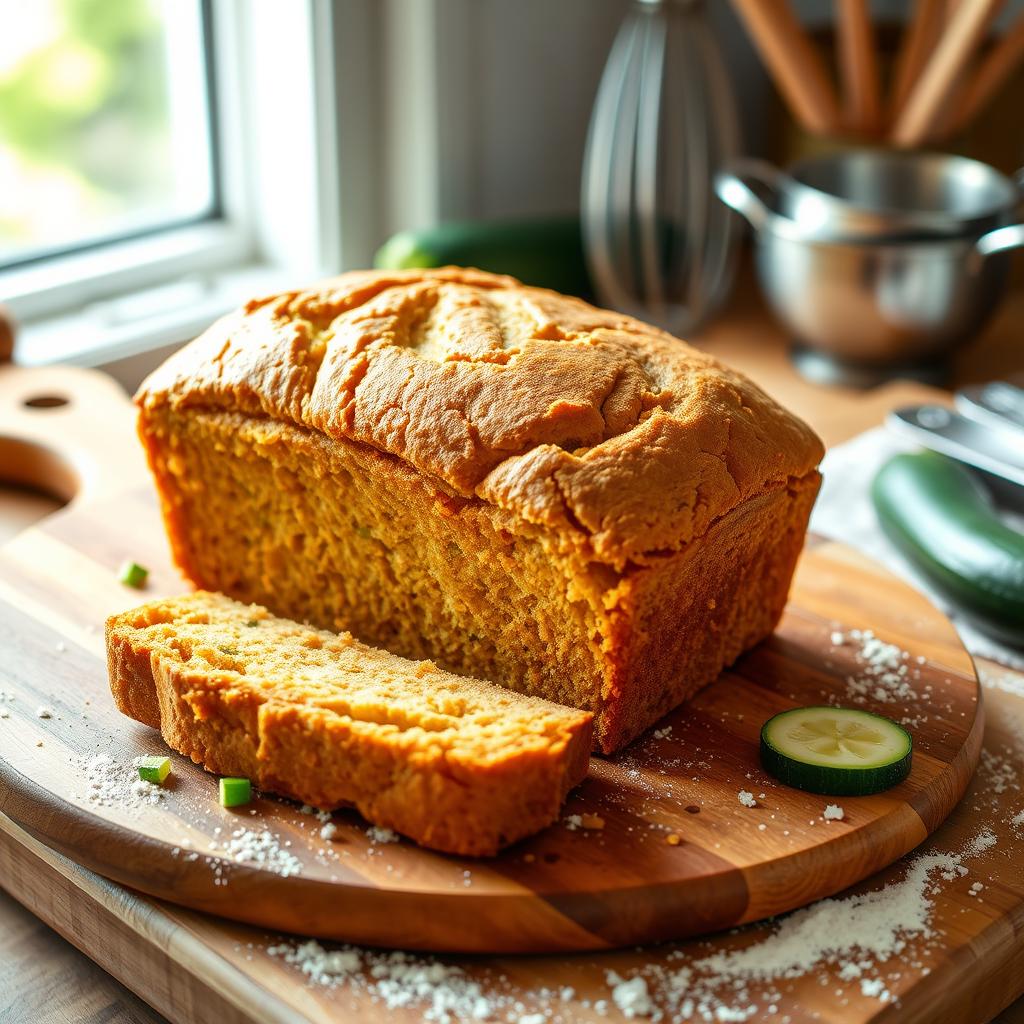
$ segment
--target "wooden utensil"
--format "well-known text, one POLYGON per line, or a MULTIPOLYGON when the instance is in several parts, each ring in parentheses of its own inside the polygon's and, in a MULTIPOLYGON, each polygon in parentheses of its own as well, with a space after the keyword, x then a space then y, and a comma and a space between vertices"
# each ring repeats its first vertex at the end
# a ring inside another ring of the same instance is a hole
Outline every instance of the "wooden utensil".
POLYGON ((878 130, 881 112, 880 107, 877 60, 867 0, 837 0, 839 66, 843 85, 844 113, 846 121, 855 131, 870 134, 878 130))
POLYGON ((888 121, 893 122, 904 105, 940 35, 945 21, 945 0, 916 0, 913 12, 904 33, 901 47, 897 59, 893 82, 888 105, 888 121))
POLYGON ((787 0, 732 0, 734 7, 759 51, 782 96, 799 122, 809 131, 827 135, 837 130, 840 121, 839 110, 834 88, 823 62, 795 16, 787 0))
POLYGON ((955 133, 963 128, 983 110, 1018 68, 1024 58, 1024 14, 1021 14, 982 60, 980 66, 960 98, 951 121, 951 132, 955 133))
POLYGON ((899 111, 890 139, 897 146, 910 147, 922 145, 940 124, 953 91, 1004 0, 962 0, 916 84, 912 89, 903 108, 899 111))

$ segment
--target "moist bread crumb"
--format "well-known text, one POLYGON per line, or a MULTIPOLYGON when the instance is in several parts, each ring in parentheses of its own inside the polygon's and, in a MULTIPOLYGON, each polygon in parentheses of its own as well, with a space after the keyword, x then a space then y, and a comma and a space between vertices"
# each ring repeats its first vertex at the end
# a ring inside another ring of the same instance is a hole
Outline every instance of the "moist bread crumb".
POLYGON ((139 422, 176 562, 198 586, 265 605, 281 615, 352 633, 390 651, 593 712, 600 749, 618 750, 773 630, 781 614, 817 488, 822 445, 812 431, 742 376, 652 326, 501 276, 449 267, 430 271, 351 273, 307 290, 254 300, 174 355, 144 383, 137 397, 139 422))
POLYGON ((111 689, 120 711, 160 731, 168 745, 217 774, 247 777, 260 787, 324 809, 353 804, 384 838, 392 829, 436 850, 467 855, 488 855, 556 820, 566 793, 586 775, 591 741, 591 715, 472 679, 453 676, 427 663, 415 663, 363 645, 347 634, 337 635, 273 617, 265 608, 239 603, 218 594, 201 592, 141 606, 107 620, 106 636, 111 689))

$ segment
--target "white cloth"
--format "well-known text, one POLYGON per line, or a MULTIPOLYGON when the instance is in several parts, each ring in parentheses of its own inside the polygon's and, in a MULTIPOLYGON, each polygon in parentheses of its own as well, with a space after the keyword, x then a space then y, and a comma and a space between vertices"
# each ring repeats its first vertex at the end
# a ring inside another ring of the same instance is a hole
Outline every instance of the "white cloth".
MULTIPOLYGON (((916 449, 913 444, 895 436, 883 427, 877 427, 829 450, 822 464, 823 486, 811 518, 810 528, 815 532, 846 543, 872 558, 912 584, 948 615, 970 653, 992 659, 1013 668, 1024 669, 1024 652, 1002 644, 978 630, 958 614, 954 606, 931 588, 884 535, 878 523, 869 495, 870 483, 881 465, 893 454, 916 449)), ((1006 522, 1018 529, 1024 528, 1024 516, 1005 513, 1006 522)))

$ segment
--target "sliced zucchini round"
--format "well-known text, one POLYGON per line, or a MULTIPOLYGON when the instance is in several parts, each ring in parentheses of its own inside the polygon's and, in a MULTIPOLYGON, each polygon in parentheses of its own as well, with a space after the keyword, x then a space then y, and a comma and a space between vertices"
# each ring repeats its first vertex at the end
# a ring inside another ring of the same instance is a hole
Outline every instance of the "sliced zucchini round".
POLYGON ((812 792, 830 795, 865 795, 882 791, 900 783, 911 772, 912 740, 908 732, 891 720, 865 711, 829 706, 810 706, 785 711, 770 718, 761 729, 761 758, 764 769, 787 785, 812 792))

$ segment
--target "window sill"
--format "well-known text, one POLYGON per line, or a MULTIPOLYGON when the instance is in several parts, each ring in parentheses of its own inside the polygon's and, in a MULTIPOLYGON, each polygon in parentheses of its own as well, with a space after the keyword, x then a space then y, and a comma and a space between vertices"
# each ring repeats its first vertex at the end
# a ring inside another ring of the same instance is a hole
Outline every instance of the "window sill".
POLYGON ((272 293, 296 284, 290 275, 278 268, 255 264, 206 278, 186 278, 151 289, 92 303, 76 312, 33 320, 19 326, 13 359, 21 365, 70 364, 111 370, 129 388, 165 354, 196 336, 215 320, 255 295, 272 293), (132 366, 126 373, 118 372, 123 363, 132 366))

